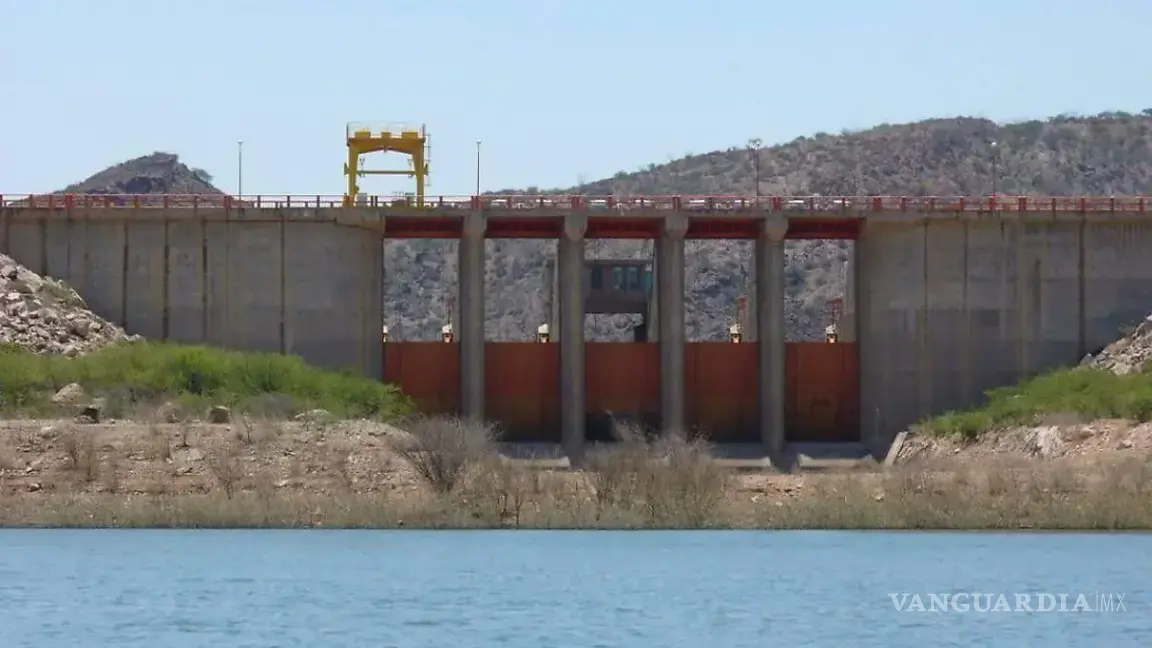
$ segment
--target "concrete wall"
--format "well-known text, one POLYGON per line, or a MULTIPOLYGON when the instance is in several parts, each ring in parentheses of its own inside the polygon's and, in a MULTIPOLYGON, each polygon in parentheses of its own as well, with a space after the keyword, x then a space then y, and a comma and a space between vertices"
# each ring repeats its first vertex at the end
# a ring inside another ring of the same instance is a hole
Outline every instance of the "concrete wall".
MULTIPOLYGON (((1139 321, 1152 307, 1152 222, 1109 220, 1106 215, 1031 213, 1023 221, 1014 214, 908 214, 869 214, 855 248, 852 289, 846 304, 845 325, 856 323, 860 349, 861 427, 865 439, 878 445, 921 417, 978 404, 984 391, 1060 365, 1071 364, 1114 339, 1124 325, 1139 321)), ((57 211, 0 209, 0 249, 36 272, 62 278, 75 286, 98 314, 148 338, 299 354, 315 365, 332 368, 352 368, 380 378, 383 262, 379 211, 368 209, 303 209, 226 211, 219 209, 104 209, 57 211)))
POLYGON ((1152 223, 1110 221, 1094 216, 1035 214, 1024 222, 1013 215, 917 219, 901 214, 870 216, 855 247, 852 272, 856 284, 847 292, 845 326, 858 325, 861 357, 861 420, 864 437, 881 445, 896 432, 926 416, 979 404, 986 389, 1017 383, 1020 379, 1063 365, 1073 364, 1119 336, 1122 327, 1142 319, 1152 308, 1152 223))
POLYGON ((65 279, 81 293, 94 313, 148 339, 210 344, 229 348, 298 354, 313 364, 331 369, 352 368, 378 378, 381 372, 382 252, 380 232, 335 223, 335 210, 267 210, 226 213, 222 210, 79 210, 55 212, 8 209, 0 213, 0 250, 35 272, 65 279))

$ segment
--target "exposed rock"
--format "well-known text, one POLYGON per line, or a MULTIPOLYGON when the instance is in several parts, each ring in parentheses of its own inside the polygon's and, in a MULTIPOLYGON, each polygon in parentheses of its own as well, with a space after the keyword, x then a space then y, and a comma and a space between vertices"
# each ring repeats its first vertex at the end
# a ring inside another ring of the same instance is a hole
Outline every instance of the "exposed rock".
POLYGON ((85 393, 82 387, 76 383, 70 383, 62 388, 51 398, 52 402, 59 404, 75 404, 84 398, 85 393))
POLYGON ((314 409, 299 414, 294 417, 294 420, 298 422, 313 423, 320 423, 333 421, 334 419, 328 411, 323 409, 314 409))
POLYGON ((411 433, 386 423, 381 423, 373 426, 368 431, 369 436, 381 438, 388 444, 395 448, 410 449, 416 448, 419 442, 411 433))
POLYGON ((114 343, 139 340, 139 336, 128 336, 123 330, 92 313, 78 293, 62 281, 40 276, 19 265, 10 257, 0 254, 0 344, 14 345, 37 353, 70 356, 82 355, 114 343))
POLYGON ((1152 360, 1152 315, 1149 315, 1141 324, 1135 327, 1131 333, 1121 338, 1108 346, 1096 356, 1089 356, 1083 360, 1081 364, 1108 370, 1118 375, 1122 375, 1142 371, 1152 360))
POLYGON ((98 400, 82 407, 76 419, 78 422, 95 424, 101 421, 103 406, 103 402, 98 400))
POLYGON ((1063 444, 1063 440, 1058 426, 1042 426, 1034 429, 1030 439, 1030 449, 1032 453, 1043 458, 1049 458, 1057 454, 1063 444))
POLYGON ((209 413, 209 421, 214 424, 228 424, 231 420, 231 413, 230 409, 224 406, 217 405, 212 407, 209 413))
POLYGON ((166 423, 176 423, 180 421, 182 412, 178 405, 170 401, 164 403, 158 407, 155 413, 155 420, 166 423))
POLYGON ((174 459, 185 463, 194 463, 202 461, 205 457, 205 454, 203 450, 196 448, 188 448, 173 453, 174 459))
POLYGON ((83 194, 139 194, 222 195, 221 191, 212 185, 210 175, 201 170, 188 167, 180 161, 177 155, 164 152, 156 152, 151 154, 126 161, 103 170, 78 183, 65 188, 60 193, 83 194))

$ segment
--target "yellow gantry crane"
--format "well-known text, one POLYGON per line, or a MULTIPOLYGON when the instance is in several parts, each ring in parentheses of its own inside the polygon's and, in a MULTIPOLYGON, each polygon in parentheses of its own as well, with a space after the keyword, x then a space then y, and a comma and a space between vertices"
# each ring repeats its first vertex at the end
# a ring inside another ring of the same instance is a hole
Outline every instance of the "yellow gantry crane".
POLYGON ((348 159, 344 166, 344 173, 348 178, 348 189, 344 201, 350 205, 355 203, 360 192, 357 179, 369 175, 401 175, 416 178, 416 206, 423 206, 429 171, 429 139, 424 124, 418 127, 400 124, 391 124, 376 128, 370 124, 351 122, 346 125, 346 138, 348 159), (407 156, 410 160, 410 168, 403 170, 368 170, 361 168, 361 156, 376 152, 383 153, 392 152, 407 156))

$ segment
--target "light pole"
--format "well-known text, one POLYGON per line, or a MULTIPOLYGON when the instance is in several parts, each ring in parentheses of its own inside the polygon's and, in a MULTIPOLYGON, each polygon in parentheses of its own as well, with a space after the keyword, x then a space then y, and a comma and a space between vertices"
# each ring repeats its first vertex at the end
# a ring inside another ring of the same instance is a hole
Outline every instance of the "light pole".
POLYGON ((997 196, 998 186, 998 144, 995 140, 991 142, 992 154, 992 196, 994 200, 997 196))
POLYGON ((761 195, 760 174, 760 148, 763 142, 758 138, 753 138, 748 141, 747 148, 752 160, 754 168, 755 186, 755 195, 758 199, 761 195))
POLYGON ((238 139, 237 158, 238 195, 238 198, 242 199, 243 193, 243 141, 238 139))
POLYGON ((477 138, 476 143, 475 187, 475 194, 479 199, 480 193, 481 165, 481 140, 477 138))

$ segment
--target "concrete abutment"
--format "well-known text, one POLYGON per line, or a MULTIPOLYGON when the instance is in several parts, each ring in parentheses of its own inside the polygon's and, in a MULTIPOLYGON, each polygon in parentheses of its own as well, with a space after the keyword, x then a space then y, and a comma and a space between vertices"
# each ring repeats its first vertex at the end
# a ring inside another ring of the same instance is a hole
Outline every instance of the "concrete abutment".
POLYGON ((220 346, 225 348, 297 354, 316 366, 336 370, 349 369, 382 379, 380 330, 382 266, 381 232, 317 219, 316 210, 260 210, 240 211, 142 208, 130 210, 80 209, 68 211, 5 209, 2 215, 4 236, 0 249, 34 272, 63 279, 79 291, 94 313, 148 339, 220 346))

